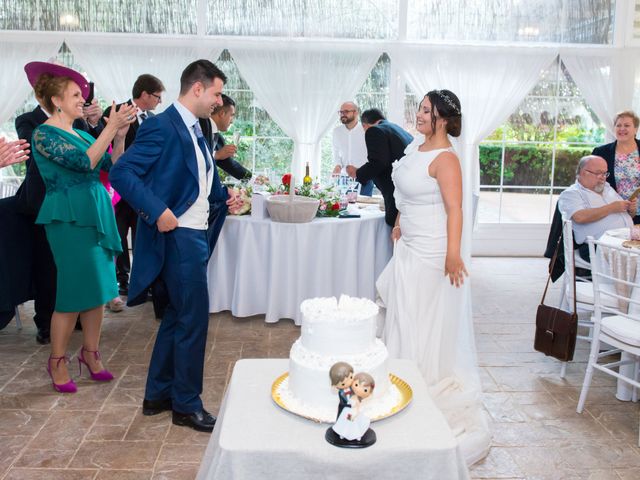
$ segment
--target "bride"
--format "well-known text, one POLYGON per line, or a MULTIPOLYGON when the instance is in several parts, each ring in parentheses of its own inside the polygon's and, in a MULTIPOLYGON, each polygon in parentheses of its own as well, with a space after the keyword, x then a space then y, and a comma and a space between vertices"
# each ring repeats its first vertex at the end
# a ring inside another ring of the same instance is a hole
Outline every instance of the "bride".
POLYGON ((481 390, 475 355, 469 286, 464 279, 468 275, 461 253, 462 215, 462 179, 460 163, 448 136, 458 137, 461 132, 461 109, 458 97, 449 90, 434 90, 427 93, 420 104, 417 115, 417 129, 424 137, 423 143, 418 139, 407 147, 404 157, 393 164, 392 180, 395 186, 394 196, 399 212, 391 234, 395 245, 393 257, 378 279, 376 285, 380 298, 386 309, 383 336, 391 357, 410 359, 416 361, 436 404, 443 413, 459 443, 468 464, 474 463, 488 454, 490 443, 490 433, 480 397, 481 390))

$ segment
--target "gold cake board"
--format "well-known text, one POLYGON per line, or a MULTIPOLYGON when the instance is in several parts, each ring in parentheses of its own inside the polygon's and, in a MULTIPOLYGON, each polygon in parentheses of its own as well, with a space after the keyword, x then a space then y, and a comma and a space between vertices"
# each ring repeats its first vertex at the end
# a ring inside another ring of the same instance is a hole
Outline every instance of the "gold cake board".
MULTIPOLYGON (((389 411, 370 420, 373 422, 387 418, 401 411, 411 402, 413 394, 410 384, 393 374, 389 372, 389 377, 391 384, 397 388, 400 394, 400 399, 389 411)), ((280 395, 280 389, 283 383, 289 377, 289 371, 276 378, 272 385, 271 392, 272 399, 278 406, 287 411, 294 414, 318 423, 334 423, 309 416, 303 412, 295 410, 291 405, 287 405, 286 400, 280 395)))

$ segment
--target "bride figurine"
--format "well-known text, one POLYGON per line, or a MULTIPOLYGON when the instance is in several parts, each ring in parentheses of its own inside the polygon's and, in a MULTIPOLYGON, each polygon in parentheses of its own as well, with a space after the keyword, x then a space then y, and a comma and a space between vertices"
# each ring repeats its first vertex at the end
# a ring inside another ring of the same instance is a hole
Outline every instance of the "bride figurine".
POLYGON ((369 428, 370 420, 362 411, 361 402, 370 396, 375 386, 374 379, 368 373, 359 373, 354 376, 352 366, 340 361, 331 368, 330 373, 333 387, 338 388, 339 401, 338 412, 338 417, 334 425, 327 430, 325 437, 328 442, 338 446, 352 448, 365 448, 376 442, 375 432, 369 428))

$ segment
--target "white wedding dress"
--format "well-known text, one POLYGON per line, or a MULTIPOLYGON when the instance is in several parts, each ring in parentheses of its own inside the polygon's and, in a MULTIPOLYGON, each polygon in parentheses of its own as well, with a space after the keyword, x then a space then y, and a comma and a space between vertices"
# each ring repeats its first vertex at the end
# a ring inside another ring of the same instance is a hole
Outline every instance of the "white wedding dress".
POLYGON ((487 455, 491 440, 486 413, 483 409, 480 396, 481 390, 477 366, 471 310, 469 278, 460 289, 452 286, 444 271, 447 244, 446 213, 437 180, 428 174, 429 165, 444 149, 425 152, 418 151, 418 142, 414 142, 406 148, 405 156, 393 164, 392 178, 395 186, 394 196, 400 215, 401 238, 395 244, 393 257, 378 279, 376 285, 380 297, 383 337, 392 358, 404 358, 416 361, 437 406, 442 411, 459 443, 469 466, 487 455))

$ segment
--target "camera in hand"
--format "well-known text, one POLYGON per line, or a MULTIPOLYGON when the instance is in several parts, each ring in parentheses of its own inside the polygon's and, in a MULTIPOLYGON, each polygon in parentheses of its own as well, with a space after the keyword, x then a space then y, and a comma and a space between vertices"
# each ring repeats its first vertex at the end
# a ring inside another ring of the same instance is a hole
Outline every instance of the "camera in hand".
POLYGON ((87 97, 85 100, 84 106, 87 107, 91 105, 94 98, 94 82, 89 82, 89 92, 87 97))

